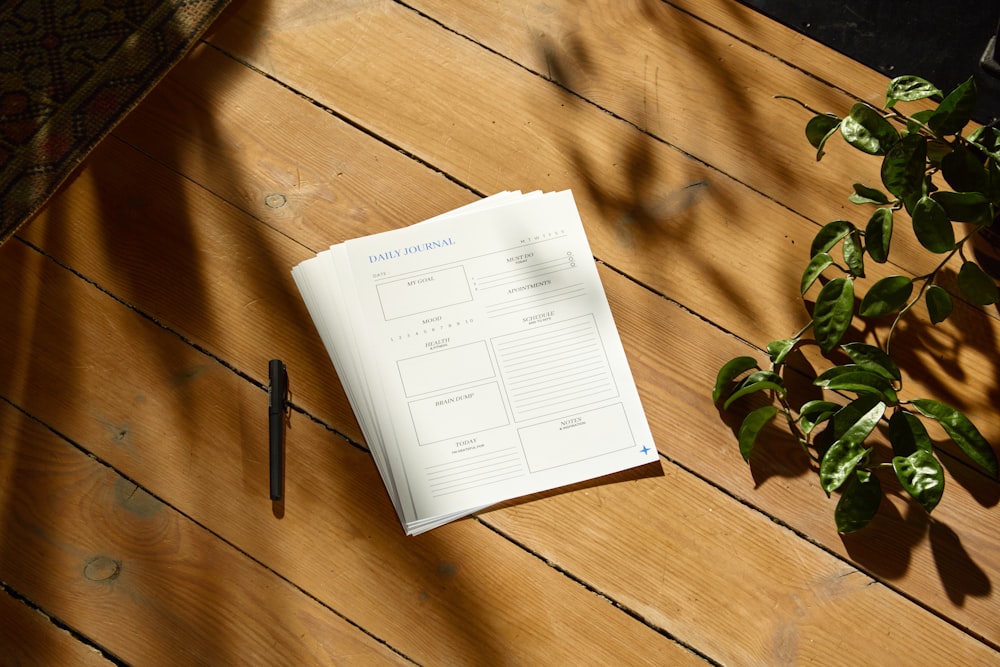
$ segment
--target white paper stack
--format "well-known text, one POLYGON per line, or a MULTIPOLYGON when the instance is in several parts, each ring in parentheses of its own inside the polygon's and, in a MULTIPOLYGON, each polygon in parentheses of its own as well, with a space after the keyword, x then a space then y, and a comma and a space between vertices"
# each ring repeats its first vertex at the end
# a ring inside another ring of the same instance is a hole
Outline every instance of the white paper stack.
POLYGON ((496 503, 657 461, 658 456, 571 192, 550 193, 505 192, 412 226, 340 243, 293 268, 293 276, 341 380, 406 534, 417 534, 496 503))

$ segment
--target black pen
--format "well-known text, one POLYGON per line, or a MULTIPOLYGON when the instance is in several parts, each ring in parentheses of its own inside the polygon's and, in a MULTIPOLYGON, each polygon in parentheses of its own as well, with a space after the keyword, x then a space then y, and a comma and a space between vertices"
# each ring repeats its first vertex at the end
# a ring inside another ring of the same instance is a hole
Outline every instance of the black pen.
POLYGON ((283 468, 284 450, 285 418, 288 382, 285 364, 281 360, 273 359, 269 363, 269 383, 268 392, 269 414, 269 452, 270 474, 270 498, 275 501, 283 499, 283 492, 284 472, 283 468))

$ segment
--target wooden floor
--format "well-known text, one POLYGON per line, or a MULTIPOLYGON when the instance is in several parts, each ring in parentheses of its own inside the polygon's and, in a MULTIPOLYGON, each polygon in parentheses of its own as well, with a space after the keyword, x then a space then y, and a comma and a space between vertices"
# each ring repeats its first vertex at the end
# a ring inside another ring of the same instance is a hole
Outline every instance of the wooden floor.
MULTIPOLYGON (((832 504, 795 450, 779 446, 748 467, 709 396, 721 362, 796 331, 809 319, 796 295, 809 243, 819 224, 856 213, 845 200, 853 181, 875 182, 878 166, 838 144, 818 166, 803 134, 806 112, 773 96, 790 93, 824 110, 844 112, 856 96, 880 105, 886 79, 727 0, 367 0, 237 0, 197 47, 99 148, 42 214, 0 250, 0 651, 2 664, 281 665, 404 663, 436 665, 607 665, 998 664, 1000 641, 1000 488, 957 456, 944 455, 948 489, 932 520, 896 493, 867 532, 842 538, 834 529, 832 504), (499 190, 574 190, 661 457, 662 473, 644 470, 499 507, 413 538, 404 536, 335 374, 289 275, 290 267, 335 242, 414 223, 499 190), (286 502, 274 508, 267 489, 266 373, 272 356, 287 361, 295 406, 288 435, 286 502)), ((1000 444, 1000 316, 961 304, 954 322, 932 328, 917 321, 910 337, 918 367, 909 384, 967 411, 990 441, 1000 444)), ((878 270, 918 274, 924 267, 903 241, 901 265, 878 270)))

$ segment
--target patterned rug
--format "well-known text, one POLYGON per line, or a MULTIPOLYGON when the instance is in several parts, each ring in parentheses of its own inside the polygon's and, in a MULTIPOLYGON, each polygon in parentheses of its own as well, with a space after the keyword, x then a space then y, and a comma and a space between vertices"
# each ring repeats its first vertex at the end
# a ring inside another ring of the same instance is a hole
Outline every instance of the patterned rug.
POLYGON ((36 213, 71 172, 95 146, 185 54, 230 0, 1 0, 0 5, 0 243, 7 240, 18 227, 36 213))

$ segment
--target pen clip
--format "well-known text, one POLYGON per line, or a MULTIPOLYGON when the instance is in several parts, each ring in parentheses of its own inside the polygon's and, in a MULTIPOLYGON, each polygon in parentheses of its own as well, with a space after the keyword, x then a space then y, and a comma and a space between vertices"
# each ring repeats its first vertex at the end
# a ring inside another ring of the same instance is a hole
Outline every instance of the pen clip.
POLYGON ((270 361, 269 380, 267 388, 268 394, 268 405, 270 413, 286 413, 288 410, 288 377, 287 368, 284 363, 279 360, 270 361))

